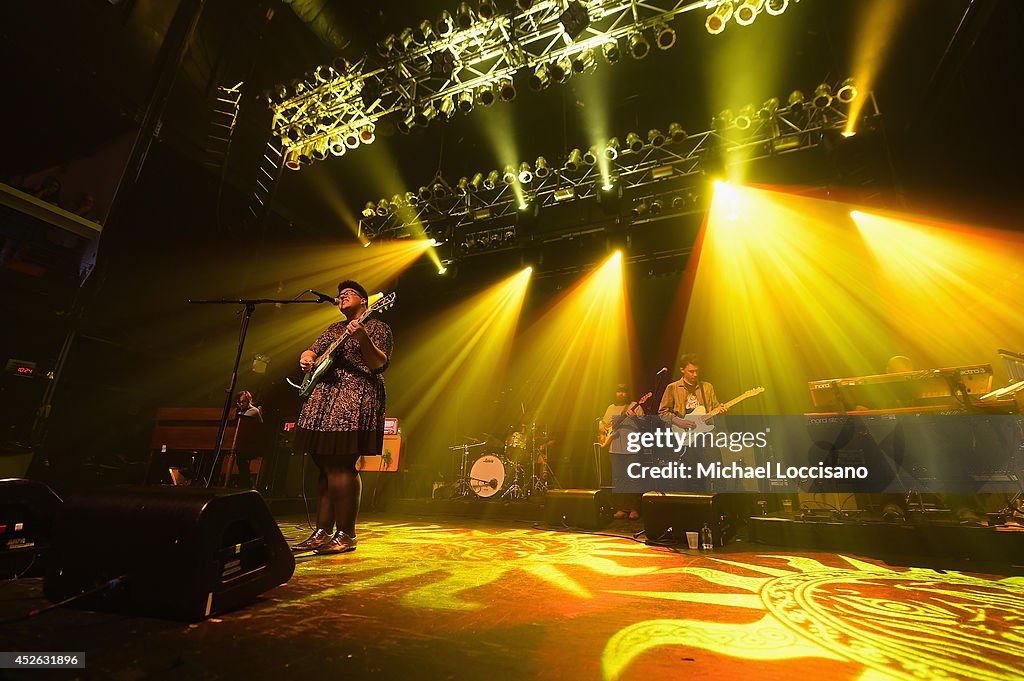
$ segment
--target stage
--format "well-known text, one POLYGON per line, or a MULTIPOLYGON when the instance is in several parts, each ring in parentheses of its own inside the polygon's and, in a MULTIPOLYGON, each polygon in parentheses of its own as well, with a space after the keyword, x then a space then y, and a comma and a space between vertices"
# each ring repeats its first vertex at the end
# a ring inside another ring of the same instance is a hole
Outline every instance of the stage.
MULTIPOLYGON (((2 628, 7 651, 85 651, 85 670, 4 672, 3 678, 156 679, 284 678, 431 679, 637 679, 694 677, 779 679, 1022 678, 1024 655, 1019 646, 1024 612, 1024 577, 948 571, 890 563, 846 552, 796 551, 738 540, 715 552, 649 546, 630 537, 643 523, 615 521, 603 534, 546 530, 537 523, 371 513, 360 518, 358 551, 331 557, 299 555, 293 579, 247 607, 195 624, 62 608, 2 628)), ((40 578, 0 583, 0 605, 5 620, 45 605, 40 578)), ((306 536, 305 517, 279 517, 281 529, 291 542, 306 536)))

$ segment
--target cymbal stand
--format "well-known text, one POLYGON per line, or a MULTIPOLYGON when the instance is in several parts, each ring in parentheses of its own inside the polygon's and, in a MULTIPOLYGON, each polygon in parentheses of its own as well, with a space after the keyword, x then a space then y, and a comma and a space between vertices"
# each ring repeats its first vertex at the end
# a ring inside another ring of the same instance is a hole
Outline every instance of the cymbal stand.
POLYGON ((534 495, 542 495, 546 493, 548 485, 547 481, 545 477, 545 472, 553 477, 553 473, 547 463, 547 455, 542 466, 542 470, 538 471, 538 457, 536 443, 536 424, 531 424, 529 453, 531 462, 531 479, 528 488, 527 497, 534 495))
POLYGON ((471 479, 468 464, 469 450, 474 447, 483 446, 486 442, 477 442, 473 443, 466 443, 449 447, 451 451, 461 450, 461 458, 459 474, 453 492, 453 496, 469 496, 474 494, 471 484, 471 479))

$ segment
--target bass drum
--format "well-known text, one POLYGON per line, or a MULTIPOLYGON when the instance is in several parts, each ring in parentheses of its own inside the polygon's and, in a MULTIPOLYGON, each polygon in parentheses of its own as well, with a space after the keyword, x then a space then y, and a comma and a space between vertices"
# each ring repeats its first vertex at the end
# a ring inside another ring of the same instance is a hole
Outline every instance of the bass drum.
POLYGON ((472 466, 470 472, 470 487, 475 494, 482 498, 488 498, 498 493, 504 486, 506 475, 506 468, 501 459, 493 455, 486 455, 477 459, 472 466))

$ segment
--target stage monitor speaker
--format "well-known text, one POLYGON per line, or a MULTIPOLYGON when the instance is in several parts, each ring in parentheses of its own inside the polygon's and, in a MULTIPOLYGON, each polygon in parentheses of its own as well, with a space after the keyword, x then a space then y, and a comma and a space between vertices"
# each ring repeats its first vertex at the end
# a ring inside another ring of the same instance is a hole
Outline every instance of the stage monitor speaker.
POLYGON ((53 554, 43 587, 46 598, 56 602, 93 590, 113 580, 114 585, 74 602, 77 607, 194 621, 242 606, 272 588, 290 580, 296 564, 289 548, 262 497, 255 491, 172 487, 128 486, 89 493, 67 499, 57 518, 53 554))
POLYGON ((39 482, 16 478, 0 480, 0 580, 40 573, 49 555, 56 516, 62 501, 49 487, 39 482))
POLYGON ((715 547, 724 546, 735 534, 735 525, 730 515, 723 507, 723 495, 690 493, 672 493, 648 492, 643 495, 641 512, 644 522, 645 534, 648 542, 663 543, 686 543, 686 532, 700 532, 706 522, 712 530, 715 547))
POLYGON ((556 527, 570 527, 591 530, 599 530, 608 526, 612 518, 611 491, 607 488, 601 489, 564 489, 548 490, 545 496, 544 518, 548 525, 556 527))

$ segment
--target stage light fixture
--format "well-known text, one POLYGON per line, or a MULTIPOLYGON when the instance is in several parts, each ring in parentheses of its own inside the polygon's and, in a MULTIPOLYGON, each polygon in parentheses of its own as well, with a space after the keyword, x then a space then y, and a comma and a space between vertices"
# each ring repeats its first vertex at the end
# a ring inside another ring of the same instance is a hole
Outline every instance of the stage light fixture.
POLYGON ((571 187, 563 187, 556 189, 553 195, 554 199, 559 202, 575 199, 575 188, 570 186, 571 187))
POLYGON ((732 2, 724 2, 716 8, 714 12, 707 17, 705 25, 708 32, 713 35, 719 34, 724 30, 727 22, 733 17, 734 7, 732 2))
POLYGON ((648 140, 651 145, 656 148, 663 146, 666 140, 665 136, 657 129, 651 129, 648 133, 648 140))
POLYGON ((350 129, 343 134, 343 141, 346 147, 350 149, 354 149, 360 146, 360 138, 357 132, 350 129))
POLYGON ((456 10, 455 19, 455 23, 458 28, 462 30, 467 30, 473 25, 475 17, 472 9, 467 2, 461 2, 456 10))
POLYGON ((523 12, 527 11, 532 8, 534 4, 534 0, 516 0, 516 7, 523 12))
POLYGON ((288 97, 289 93, 288 88, 284 85, 278 85, 270 91, 269 100, 274 104, 282 104, 288 97))
POLYGON ((836 98, 843 104, 848 104, 852 102, 857 98, 859 91, 853 78, 847 78, 842 83, 836 94, 836 98))
POLYGON ((446 121, 451 120, 455 113, 456 109, 455 101, 450 97, 445 96, 441 101, 438 111, 442 118, 446 121))
POLYGON ((659 200, 656 199, 651 201, 648 207, 649 212, 651 216, 656 216, 661 214, 663 210, 663 203, 659 200))
POLYGON ((757 118, 762 121, 768 121, 774 118, 779 107, 780 102, 777 97, 773 97, 767 100, 766 100, 757 113, 757 118))
POLYGON ((362 211, 362 215, 365 217, 373 217, 376 213, 376 206, 373 201, 368 201, 365 205, 362 211))
POLYGON ((590 18, 586 7, 577 0, 569 0, 564 11, 559 16, 559 20, 566 34, 573 40, 579 37, 586 29, 590 23, 590 18))
POLYGON ((789 110, 792 112, 799 112, 804 108, 806 101, 804 93, 799 90, 795 90, 790 93, 787 101, 789 110))
POLYGON ((741 107, 734 120, 737 129, 742 130, 746 130, 751 127, 755 113, 752 103, 741 107))
POLYGON ((469 187, 471 191, 475 192, 479 192, 483 188, 484 182, 484 177, 482 173, 478 172, 473 175, 473 176, 469 183, 469 187))
POLYGON ((660 23, 655 25, 654 29, 655 35, 655 41, 658 48, 662 50, 666 50, 672 47, 676 40, 676 32, 668 24, 660 23))
MULTIPOLYGON (((506 245, 514 242, 516 238, 516 234, 514 228, 506 228, 502 234, 502 239, 506 245)), ((520 206, 520 210, 525 210, 526 206, 520 206)))
POLYGON ((317 84, 322 84, 330 82, 333 75, 331 67, 327 65, 321 65, 314 69, 313 75, 317 84))
POLYGON ((616 39, 610 39, 609 41, 602 44, 601 50, 606 61, 609 65, 616 64, 620 59, 621 55, 618 43, 616 39))
POLYGON ((396 210, 406 204, 405 198, 403 194, 394 194, 391 200, 392 209, 396 210))
POLYGON ((669 124, 668 135, 673 143, 678 143, 686 140, 688 137, 687 133, 678 122, 673 122, 669 124))
POLYGON ((574 148, 570 152, 567 157, 566 161, 564 165, 564 170, 571 172, 578 172, 582 160, 582 156, 581 152, 578 148, 574 148))
POLYGON ((519 167, 518 179, 521 184, 528 184, 532 182, 533 176, 533 171, 530 165, 527 161, 522 161, 519 167))
POLYGON ((610 178, 607 182, 599 180, 595 189, 596 198, 604 213, 610 215, 617 215, 619 211, 620 203, 623 193, 622 183, 616 178, 610 178))
POLYGON ((498 81, 498 91, 500 99, 504 102, 511 102, 516 98, 517 92, 514 84, 512 80, 507 78, 505 78, 498 81))
POLYGON ((375 140, 375 126, 371 123, 367 123, 360 127, 358 134, 362 144, 372 144, 375 140))
POLYGON ((297 172, 300 169, 301 165, 298 159, 299 151, 293 148, 287 151, 284 163, 286 168, 297 172))
POLYGON ((454 188, 454 194, 458 196, 465 196, 468 194, 469 186, 469 180, 465 177, 460 177, 457 182, 454 188))
POLYGON ((413 29, 413 39, 416 44, 423 45, 430 41, 434 35, 434 31, 433 24, 428 20, 423 20, 418 26, 413 29))
POLYGON ((477 14, 482 20, 487 21, 493 19, 496 13, 496 8, 493 0, 479 0, 477 8, 477 14))
POLYGON ((340 136, 335 136, 330 139, 328 147, 331 153, 336 156, 341 156, 348 150, 340 136))
POLYGON ((321 161, 326 160, 328 153, 327 143, 326 139, 320 139, 312 145, 310 153, 312 160, 321 161))
POLYGON ((815 108, 821 110, 826 109, 832 105, 833 100, 831 86, 826 83, 822 83, 815 89, 812 104, 815 108))
POLYGON ((448 194, 448 189, 442 182, 437 182, 432 186, 431 191, 432 197, 435 199, 442 199, 447 198, 448 194))
POLYGON ((641 151, 643 147, 643 142, 637 133, 633 132, 627 133, 626 142, 626 146, 629 151, 633 153, 637 153, 641 151))
POLYGON ((786 10, 788 8, 789 0, 767 0, 765 4, 765 9, 769 15, 776 16, 783 14, 786 10))
POLYGON ((548 163, 544 156, 540 156, 536 159, 534 172, 537 178, 543 179, 549 176, 550 170, 548 163))
POLYGON ((480 87, 477 92, 477 99, 482 106, 489 107, 496 101, 496 96, 492 86, 489 84, 485 84, 480 87))
POLYGON ((567 56, 563 56, 550 64, 550 70, 551 76, 557 83, 561 84, 566 82, 572 74, 572 60, 567 56))
POLYGON ((474 107, 474 96, 472 90, 465 90, 458 94, 456 102, 458 110, 464 114, 470 113, 474 107))
POLYGON ((592 71, 596 66, 596 59, 592 49, 587 48, 574 56, 572 60, 572 69, 575 73, 582 74, 592 71))
POLYGON ((647 216, 649 208, 646 202, 641 202, 634 205, 631 209, 631 215, 634 220, 640 219, 647 216))
POLYGON ((547 88, 550 84, 552 79, 549 66, 543 62, 537 66, 528 78, 528 83, 531 90, 536 91, 541 91, 547 88))
POLYGON ((426 186, 420 186, 417 191, 417 195, 418 199, 422 202, 429 201, 432 196, 430 188, 426 186))
POLYGON ((732 110, 726 109, 720 112, 712 118, 711 124, 713 129, 718 132, 722 132, 732 124, 734 120, 734 116, 732 110))
POLYGON ((285 133, 286 138, 293 142, 297 142, 301 136, 300 131, 296 128, 289 128, 285 133))
POLYGON ((587 165, 592 166, 596 164, 600 151, 596 145, 592 145, 583 155, 583 162, 587 165))
POLYGON ((416 108, 414 120, 415 125, 421 127, 425 127, 433 121, 436 115, 436 107, 432 102, 428 102, 416 108))
POLYGON ((497 186, 499 179, 499 174, 497 170, 491 170, 486 177, 484 181, 484 185, 485 189, 490 190, 494 190, 497 186))
POLYGON ((435 32, 442 37, 447 37, 454 31, 454 22, 451 13, 447 10, 442 10, 434 24, 435 32))
POLYGON ((388 35, 377 43, 376 48, 379 55, 386 58, 391 57, 395 52, 396 39, 394 35, 388 35))
POLYGON ((735 15, 736 24, 743 26, 747 26, 753 23, 764 4, 764 0, 745 0, 736 8, 735 15))
POLYGON ((617 159, 620 147, 620 140, 616 137, 612 137, 607 143, 603 151, 605 158, 610 161, 617 159))
POLYGON ((506 164, 503 173, 502 178, 503 182, 507 185, 511 185, 516 181, 517 177, 516 169, 510 164, 506 164))
POLYGON ((421 205, 422 201, 418 192, 406 192, 407 202, 410 206, 416 206, 421 205))
POLYGON ((403 52, 409 51, 414 45, 413 32, 412 28, 406 27, 398 35, 396 47, 398 51, 403 52))
POLYGON ((387 200, 382 198, 379 202, 376 207, 376 214, 381 217, 388 215, 391 210, 391 206, 387 200))
POLYGON ((404 113, 395 124, 397 130, 402 134, 409 134, 415 125, 416 113, 414 109, 410 108, 404 112, 404 113))
POLYGON ((641 32, 637 32, 632 34, 629 38, 629 48, 631 56, 637 60, 642 60, 650 53, 650 44, 641 32))
POLYGON ((301 130, 304 135, 308 137, 314 135, 317 131, 317 127, 313 122, 307 121, 301 125, 301 130))

